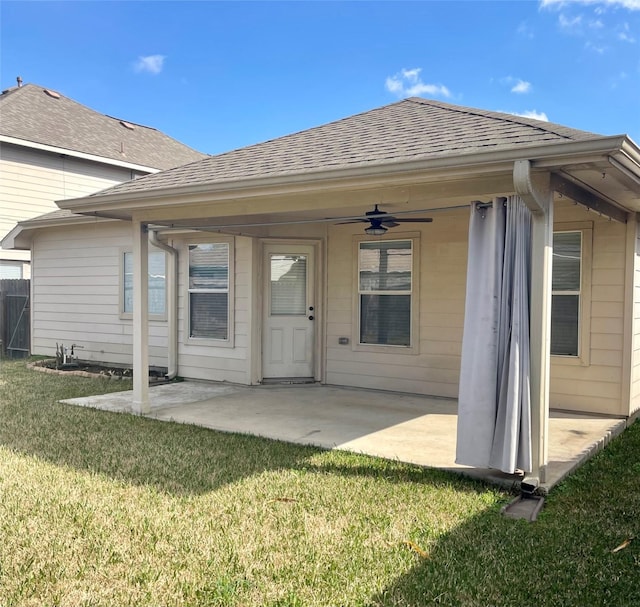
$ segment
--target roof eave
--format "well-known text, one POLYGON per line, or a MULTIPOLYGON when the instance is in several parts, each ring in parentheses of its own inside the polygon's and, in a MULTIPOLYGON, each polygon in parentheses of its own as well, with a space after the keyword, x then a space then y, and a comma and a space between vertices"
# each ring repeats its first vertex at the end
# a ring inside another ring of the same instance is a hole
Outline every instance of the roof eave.
POLYGON ((384 162, 337 169, 326 169, 281 175, 235 180, 124 193, 98 195, 60 201, 58 207, 80 213, 119 208, 141 208, 140 203, 144 201, 143 207, 162 206, 177 198, 212 196, 226 197, 259 196, 264 194, 301 192, 316 188, 321 184, 325 187, 353 187, 370 182, 373 177, 379 183, 418 179, 425 181, 441 179, 451 179, 461 176, 512 171, 514 160, 531 160, 534 169, 551 169, 589 162, 601 161, 605 158, 622 156, 629 171, 640 180, 640 148, 625 135, 617 135, 579 141, 573 141, 495 151, 487 151, 425 159, 384 162))
POLYGON ((49 152, 112 166, 134 170, 151 174, 160 172, 161 169, 138 164, 86 153, 78 151, 40 143, 4 135, 0 135, 0 142, 29 148, 41 151, 49 152))
POLYGON ((60 227, 66 227, 70 225, 78 225, 91 223, 115 221, 114 219, 77 215, 79 216, 70 216, 45 220, 32 219, 23 221, 16 224, 0 241, 0 248, 7 250, 30 250, 33 234, 37 230, 45 228, 60 227))

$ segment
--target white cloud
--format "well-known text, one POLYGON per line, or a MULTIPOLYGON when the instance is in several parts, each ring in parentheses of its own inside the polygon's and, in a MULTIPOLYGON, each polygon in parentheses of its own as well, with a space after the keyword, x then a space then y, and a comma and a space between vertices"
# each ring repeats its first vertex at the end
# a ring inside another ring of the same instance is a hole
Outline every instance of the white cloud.
POLYGON ((561 8, 565 6, 580 4, 585 5, 594 5, 624 8, 630 10, 640 10, 640 0, 541 0, 539 5, 543 8, 553 7, 554 8, 561 8))
POLYGON ((529 110, 522 112, 510 112, 515 115, 527 118, 530 118, 548 122, 549 120, 545 112, 539 112, 536 110, 529 110))
POLYGON ((618 38, 622 41, 632 43, 632 44, 636 42, 636 39, 631 35, 630 30, 628 23, 624 23, 621 30, 618 34, 618 38))
POLYGON ((509 75, 499 79, 499 83, 504 86, 509 86, 512 93, 523 94, 531 92, 532 88, 532 84, 529 82, 509 75))
POLYGON ((597 44, 593 42, 589 41, 587 41, 584 46, 587 50, 594 52, 601 55, 605 53, 607 50, 607 46, 606 46, 602 44, 597 44))
POLYGON ((432 84, 424 83, 420 77, 422 68, 403 69, 400 72, 386 79, 385 86, 388 91, 395 94, 399 97, 408 97, 426 94, 433 96, 438 96, 447 98, 451 97, 451 93, 447 87, 441 84, 432 84))
POLYGON ((567 30, 573 30, 580 27, 582 22, 582 16, 579 15, 572 18, 568 17, 561 13, 558 20, 561 28, 567 30))
POLYGON ((518 26, 517 30, 517 34, 523 37, 530 39, 534 39, 534 33, 532 29, 525 21, 518 26))
POLYGON ((519 94, 524 94, 530 92, 532 87, 531 83, 523 80, 518 80, 516 84, 511 88, 511 92, 519 94))
POLYGON ((164 61, 166 57, 162 55, 150 55, 148 56, 141 56, 134 64, 134 70, 137 72, 147 72, 153 74, 159 74, 162 70, 164 66, 164 61))

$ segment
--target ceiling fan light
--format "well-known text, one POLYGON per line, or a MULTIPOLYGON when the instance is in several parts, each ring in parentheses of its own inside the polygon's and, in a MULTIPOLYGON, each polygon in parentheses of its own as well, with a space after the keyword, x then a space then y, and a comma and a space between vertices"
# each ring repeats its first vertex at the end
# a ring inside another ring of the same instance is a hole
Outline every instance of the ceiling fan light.
POLYGON ((377 226, 370 226, 365 229, 365 233, 369 235, 373 235, 378 236, 384 235, 387 231, 387 228, 381 225, 377 226))

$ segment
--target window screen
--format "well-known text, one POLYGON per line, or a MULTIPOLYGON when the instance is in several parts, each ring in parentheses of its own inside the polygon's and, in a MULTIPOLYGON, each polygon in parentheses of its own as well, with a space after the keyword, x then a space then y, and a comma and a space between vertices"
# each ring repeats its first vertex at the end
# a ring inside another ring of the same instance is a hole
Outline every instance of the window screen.
POLYGON ((554 234, 553 245, 552 298, 551 325, 551 355, 579 356, 579 328, 581 288, 582 232, 559 232, 554 234))
POLYGON ((229 317, 229 243, 210 243, 189 246, 189 335, 193 338, 201 338, 227 340, 229 335, 228 321, 229 317))
MULTIPOLYGON (((166 254, 162 251, 149 251, 148 258, 148 313, 152 315, 164 315, 166 310, 166 254)), ((133 313, 133 254, 130 252, 125 252, 123 256, 123 292, 122 313, 133 313)))
POLYGON ((411 346, 412 282, 412 240, 392 241, 361 242, 359 246, 359 263, 358 268, 359 296, 360 344, 411 346))

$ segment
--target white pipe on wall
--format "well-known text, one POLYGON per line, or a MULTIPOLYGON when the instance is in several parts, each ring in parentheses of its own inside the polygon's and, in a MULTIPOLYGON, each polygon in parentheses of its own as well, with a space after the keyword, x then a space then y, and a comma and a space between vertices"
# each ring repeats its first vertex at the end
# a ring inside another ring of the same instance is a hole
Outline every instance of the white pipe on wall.
POLYGON ((159 240, 157 232, 153 230, 149 230, 149 241, 153 246, 162 250, 169 254, 170 260, 168 267, 168 274, 166 283, 167 287, 167 308, 168 358, 166 379, 173 380, 177 375, 178 369, 177 359, 178 345, 178 328, 177 324, 178 294, 177 284, 178 274, 178 250, 159 240))

